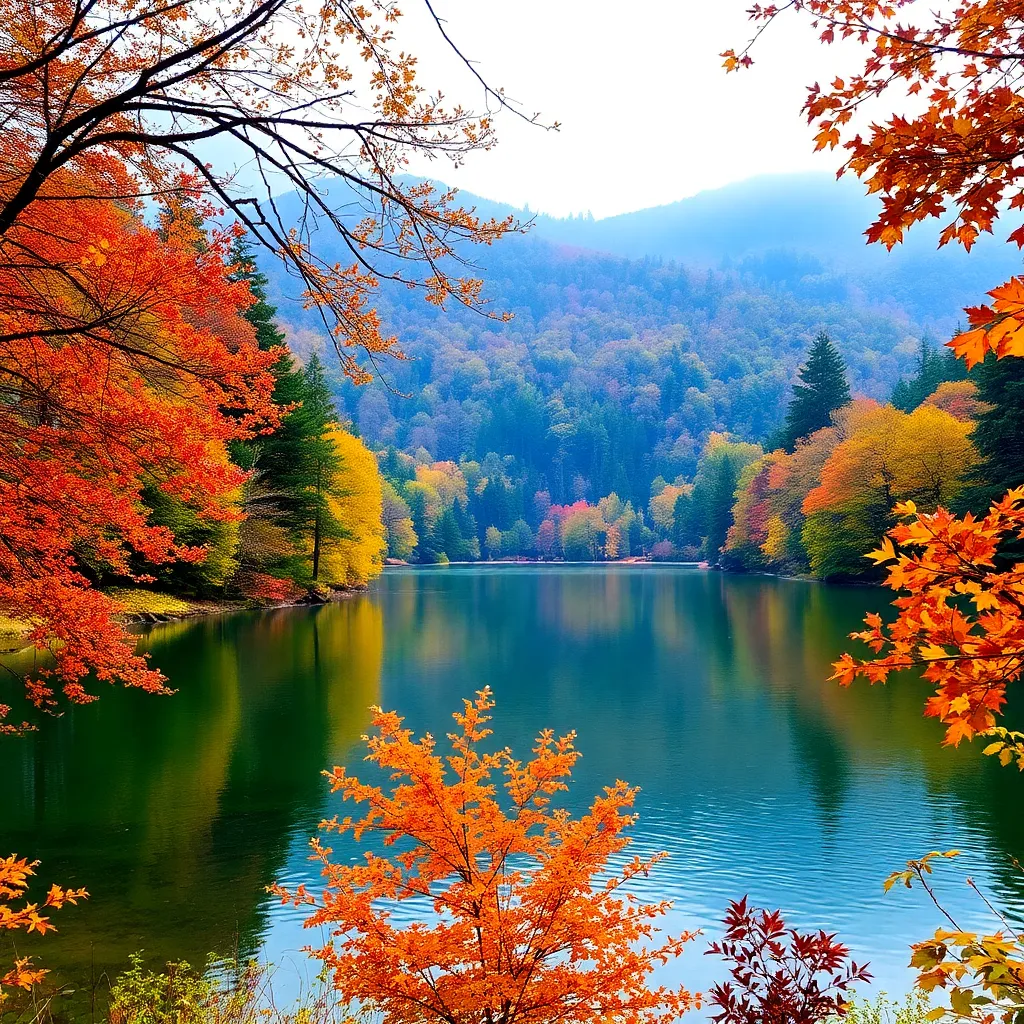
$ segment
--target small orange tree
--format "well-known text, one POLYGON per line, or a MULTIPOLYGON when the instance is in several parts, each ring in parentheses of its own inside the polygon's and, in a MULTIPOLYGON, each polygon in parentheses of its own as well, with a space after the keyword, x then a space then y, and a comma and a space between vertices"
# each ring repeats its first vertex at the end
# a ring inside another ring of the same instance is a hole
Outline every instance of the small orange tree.
POLYGON ((333 791, 366 807, 364 816, 323 822, 321 830, 361 839, 374 833, 402 850, 389 859, 367 851, 363 864, 332 862, 330 848, 313 838, 314 857, 322 861, 326 888, 318 901, 301 886, 293 893, 278 886, 271 888, 284 900, 316 907, 305 925, 330 927, 332 939, 311 953, 329 968, 340 997, 381 1013, 386 1024, 530 1024, 550 1021, 668 1023, 698 1001, 682 988, 649 987, 653 967, 677 956, 692 934, 655 940, 655 925, 671 904, 646 904, 621 891, 631 879, 646 872, 665 855, 620 862, 637 790, 618 780, 578 819, 550 804, 552 796, 564 790, 578 757, 573 733, 556 739, 550 729, 541 733, 528 763, 517 761, 508 749, 481 752, 493 701, 487 688, 453 716, 459 729, 450 735, 451 753, 442 758, 429 734, 416 741, 396 714, 375 709, 367 759, 391 773, 395 785, 390 795, 336 768, 327 774, 333 791), (411 899, 433 910, 434 919, 402 926, 393 920, 394 908, 411 899), (504 801, 491 779, 503 775, 504 801))

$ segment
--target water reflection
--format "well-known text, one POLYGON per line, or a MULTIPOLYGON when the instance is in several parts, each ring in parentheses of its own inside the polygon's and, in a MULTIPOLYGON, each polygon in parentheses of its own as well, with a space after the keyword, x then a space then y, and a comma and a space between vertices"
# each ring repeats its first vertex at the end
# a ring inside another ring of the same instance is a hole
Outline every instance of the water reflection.
MULTIPOLYGON (((237 939, 245 950, 262 943, 273 960, 302 945, 301 915, 268 903, 262 887, 272 879, 315 882, 306 841, 321 817, 334 811, 318 772, 334 762, 364 770, 356 744, 374 703, 398 709, 415 729, 444 735, 459 699, 488 683, 496 692, 501 740, 525 751, 539 728, 576 729, 583 755, 569 799, 577 807, 618 776, 642 787, 637 843, 642 850, 669 849, 672 860, 646 883, 648 896, 677 899, 672 928, 715 924, 727 899, 748 891, 756 901, 782 906, 798 924, 839 928, 892 991, 905 983, 906 944, 935 927, 934 914, 914 892, 881 897, 881 879, 909 857, 956 845, 966 852, 964 868, 1019 911, 1024 899, 1008 857, 1024 855, 1024 779, 980 757, 978 749, 940 749, 941 728, 921 716, 925 690, 914 684, 844 690, 823 681, 863 614, 886 600, 880 592, 662 568, 473 568, 388 573, 368 594, 331 607, 212 619, 157 628, 142 640, 180 692, 167 699, 111 691, 96 705, 75 710, 29 739, 0 744, 0 769, 11 782, 0 796, 0 845, 42 857, 46 877, 89 886, 94 899, 61 915, 62 933, 46 940, 46 960, 70 977, 91 961, 114 968, 139 946, 158 958, 198 958, 237 939)), ((712 963, 694 952, 672 971, 694 985, 704 984, 712 963)), ((950 896, 967 921, 979 919, 961 885, 950 896)))
POLYGON ((361 599, 319 609, 217 618, 157 627, 140 641, 178 690, 171 698, 110 690, 94 705, 75 709, 27 738, 0 744, 0 771, 8 782, 0 796, 1 846, 42 859, 41 877, 90 888, 89 902, 61 912, 58 935, 22 947, 41 949, 49 966, 80 984, 83 967, 96 974, 123 964, 129 952, 142 948, 155 959, 185 958, 201 964, 209 952, 255 949, 267 926, 265 885, 276 876, 296 835, 310 835, 322 811, 321 769, 332 760, 344 759, 366 725, 366 708, 379 700, 383 632, 380 607, 361 599))

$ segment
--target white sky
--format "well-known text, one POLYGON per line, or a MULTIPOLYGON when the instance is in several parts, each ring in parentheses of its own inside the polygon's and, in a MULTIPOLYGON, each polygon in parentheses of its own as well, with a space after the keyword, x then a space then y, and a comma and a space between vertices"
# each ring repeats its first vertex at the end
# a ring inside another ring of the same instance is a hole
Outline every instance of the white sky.
MULTIPOLYGON (((582 0, 435 0, 435 9, 446 21, 449 33, 492 85, 500 85, 528 111, 562 123, 559 133, 532 128, 505 114, 499 120, 501 145, 488 154, 475 154, 459 172, 437 162, 412 167, 413 171, 453 183, 476 194, 560 216, 588 211, 600 217, 668 202, 762 173, 834 169, 839 163, 836 154, 814 154, 810 130, 800 112, 807 84, 835 77, 844 53, 837 47, 823 47, 805 21, 783 18, 759 41, 753 68, 727 76, 718 55, 730 46, 740 50, 752 30, 745 14, 750 0, 648 0, 645 4, 582 0)), ((465 70, 454 67, 416 0, 403 3, 402 41, 420 57, 421 82, 429 88, 441 83, 447 95, 479 102, 465 70)))

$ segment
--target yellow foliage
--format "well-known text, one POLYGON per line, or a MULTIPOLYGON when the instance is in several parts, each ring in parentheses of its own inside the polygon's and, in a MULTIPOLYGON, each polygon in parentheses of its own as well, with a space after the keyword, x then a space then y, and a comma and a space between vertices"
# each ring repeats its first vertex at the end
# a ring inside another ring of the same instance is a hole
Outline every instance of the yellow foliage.
POLYGON ((887 511, 898 501, 912 498, 929 508, 947 504, 958 495, 979 458, 970 437, 974 425, 926 403, 909 415, 889 406, 869 410, 847 425, 846 437, 828 458, 822 472, 820 485, 809 493, 803 505, 805 515, 863 500, 878 500, 887 511))
POLYGON ((649 505, 650 515, 655 522, 666 531, 671 531, 674 524, 674 514, 676 502, 679 496, 692 491, 692 485, 675 485, 669 484, 657 495, 651 498, 649 505))
POLYGON ((342 463, 327 499, 331 513, 344 528, 348 537, 325 537, 321 554, 320 580, 328 586, 363 586, 381 573, 386 549, 386 542, 383 521, 383 491, 376 458, 362 441, 340 428, 334 428, 329 435, 342 463))
POLYGON ((191 610, 191 604, 176 597, 143 588, 116 588, 108 591, 108 595, 116 602, 122 613, 131 615, 146 614, 185 614, 191 610))
POLYGON ((765 540, 761 547, 762 552, 771 560, 779 560, 785 555, 790 535, 790 529, 779 516, 773 516, 768 520, 765 540))
POLYGON ((464 475, 457 464, 449 461, 416 466, 416 480, 424 485, 436 494, 442 508, 450 508, 457 499, 465 504, 467 500, 467 483, 464 475))

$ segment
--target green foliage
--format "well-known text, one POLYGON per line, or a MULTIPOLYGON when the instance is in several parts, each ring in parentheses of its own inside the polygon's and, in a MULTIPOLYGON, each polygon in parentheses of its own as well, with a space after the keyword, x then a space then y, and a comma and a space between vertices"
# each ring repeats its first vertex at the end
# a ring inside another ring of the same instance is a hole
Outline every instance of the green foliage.
POLYGON ((842 1020, 847 1024, 929 1024, 932 1007, 926 994, 918 990, 913 990, 900 1001, 891 999, 882 993, 872 1001, 856 998, 852 999, 842 1020))
POLYGON ((203 560, 195 562, 176 560, 167 564, 151 565, 139 565, 139 569, 154 577, 163 586, 178 593, 202 596, 210 596, 221 592, 234 574, 238 566, 236 555, 239 539, 239 523, 235 520, 226 521, 201 515, 194 509, 176 497, 154 486, 144 488, 143 500, 150 510, 149 522, 170 529, 179 545, 205 548, 207 553, 203 560))
POLYGON ((913 360, 900 347, 908 331, 906 321, 846 302, 824 301, 777 290, 761 291, 736 274, 710 274, 652 262, 631 262, 583 252, 568 254, 528 238, 509 240, 487 251, 487 291, 495 309, 514 310, 516 319, 500 326, 453 308, 437 311, 403 289, 383 289, 374 300, 412 358, 387 368, 394 392, 342 383, 336 391, 342 413, 358 423, 361 434, 376 451, 393 447, 422 461, 484 462, 493 452, 504 464, 507 493, 497 483, 472 511, 480 524, 507 530, 520 516, 537 528, 528 504, 538 490, 546 490, 556 505, 614 494, 645 509, 655 477, 691 479, 709 434, 722 431, 747 440, 765 437, 781 421, 792 377, 817 333, 825 328, 840 341, 854 388, 882 399, 913 360))
POLYGON ((948 348, 940 352, 927 340, 921 339, 917 369, 913 377, 899 379, 893 389, 891 403, 895 408, 908 413, 912 412, 934 393, 941 383, 966 379, 968 375, 965 363, 948 348))
POLYGON ((562 536, 562 542, 565 558, 570 561, 592 561, 597 559, 600 547, 600 536, 592 518, 584 516, 578 516, 569 520, 565 526, 562 536))
POLYGON ((862 576, 868 572, 870 566, 863 556, 875 546, 890 524, 888 512, 868 495, 864 501, 853 503, 841 509, 815 512, 807 517, 801 532, 802 543, 807 555, 811 574, 822 579, 862 576))
POLYGON ((284 344, 285 336, 275 323, 276 307, 268 303, 267 296, 268 278, 258 268, 255 262, 252 248, 245 238, 238 238, 232 248, 231 257, 233 266, 231 280, 247 282, 255 301, 243 315, 255 328, 257 342, 260 348, 265 351, 284 344))
POLYGON ((799 371, 801 383, 793 386, 793 394, 787 413, 784 430, 785 448, 791 452, 799 440, 830 424, 832 413, 850 402, 851 398, 845 362, 828 335, 822 331, 817 337, 808 355, 806 363, 799 371))
MULTIPOLYGON (((111 1024, 205 1024, 211 1017, 211 1005, 217 995, 216 989, 205 972, 195 970, 188 962, 167 963, 163 971, 157 972, 145 969, 141 954, 137 953, 130 956, 130 967, 117 978, 111 988, 109 1014, 111 1024)), ((216 961, 211 957, 211 968, 216 961)))
POLYGON ((115 979, 111 987, 108 1015, 109 1024, 349 1024, 354 1018, 338 1000, 323 975, 303 993, 292 1007, 281 1009, 269 993, 270 971, 267 966, 253 961, 243 964, 210 956, 206 969, 200 972, 185 961, 167 963, 161 971, 146 969, 141 953, 129 957, 130 967, 115 979))
POLYGON ((281 426, 272 434, 253 445, 252 467, 257 475, 259 490, 252 503, 267 519, 290 534, 293 551, 279 555, 269 568, 272 575, 285 575, 301 586, 317 582, 321 548, 325 540, 343 538, 347 535, 344 527, 331 512, 328 498, 341 464, 330 436, 330 430, 337 420, 322 362, 314 352, 305 368, 297 366, 291 354, 285 350, 276 367, 275 402, 295 407, 282 418, 281 426))
POLYGON ((990 501, 1024 482, 1024 358, 1009 356, 997 360, 991 355, 974 371, 980 399, 991 407, 979 416, 973 439, 982 459, 978 472, 979 484, 970 497, 971 507, 981 511, 990 501))
POLYGON ((744 467, 762 455, 762 450, 758 445, 734 441, 722 435, 713 435, 707 445, 695 475, 692 494, 692 505, 686 529, 702 537, 703 556, 711 562, 717 561, 733 519, 732 510, 741 473, 744 467))
POLYGON ((503 554, 509 557, 523 557, 532 554, 534 550, 534 535, 526 521, 522 519, 517 519, 509 530, 502 533, 501 547, 503 554))

